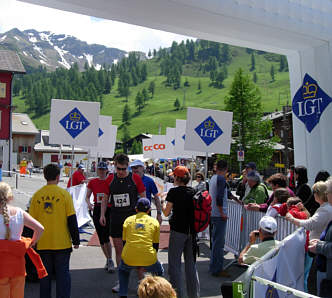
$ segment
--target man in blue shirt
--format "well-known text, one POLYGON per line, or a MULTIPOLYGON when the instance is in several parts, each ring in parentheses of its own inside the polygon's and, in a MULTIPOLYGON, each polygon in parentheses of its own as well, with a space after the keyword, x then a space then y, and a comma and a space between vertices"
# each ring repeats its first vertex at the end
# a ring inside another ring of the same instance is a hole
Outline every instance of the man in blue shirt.
POLYGON ((212 176, 210 180, 209 187, 209 192, 212 198, 211 224, 212 226, 212 245, 209 272, 214 276, 229 277, 228 272, 223 271, 224 253, 224 248, 226 231, 227 219, 228 219, 227 212, 227 205, 228 193, 227 189, 225 176, 227 172, 227 162, 223 160, 219 160, 216 165, 216 174, 212 176))
POLYGON ((153 196, 157 210, 157 215, 156 219, 157 219, 160 225, 161 225, 162 221, 161 210, 161 206, 160 199, 158 195, 158 190, 153 179, 145 175, 144 174, 144 164, 141 160, 136 160, 129 164, 131 168, 133 173, 138 174, 141 178, 146 189, 146 196, 150 201, 151 203, 152 196, 153 194, 153 196))

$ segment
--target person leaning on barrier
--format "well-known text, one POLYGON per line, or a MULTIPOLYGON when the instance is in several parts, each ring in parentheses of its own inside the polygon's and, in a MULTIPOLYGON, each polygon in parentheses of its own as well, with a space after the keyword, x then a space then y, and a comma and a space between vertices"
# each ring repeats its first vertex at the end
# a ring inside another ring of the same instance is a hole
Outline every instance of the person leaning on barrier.
POLYGON ((293 191, 288 187, 287 186, 287 177, 280 173, 276 173, 268 178, 267 181, 271 187, 273 192, 269 198, 265 203, 260 204, 254 203, 250 203, 246 206, 248 210, 266 212, 268 208, 274 199, 274 193, 276 189, 281 188, 285 188, 287 189, 289 193, 289 197, 294 197, 295 195, 293 191))
POLYGON ((279 241, 275 240, 274 236, 277 230, 277 222, 273 217, 269 216, 264 216, 259 223, 259 230, 252 231, 249 235, 249 242, 240 254, 240 255, 238 260, 239 264, 245 264, 249 265, 253 263, 262 257, 268 252, 272 249, 275 248, 279 241), (261 239, 261 243, 255 244, 257 239, 261 239))
POLYGON ((249 193, 245 196, 243 200, 244 204, 255 203, 260 204, 265 203, 268 198, 268 192, 266 186, 262 183, 260 181, 260 177, 257 171, 252 171, 247 174, 247 182, 250 188, 250 189, 249 193))

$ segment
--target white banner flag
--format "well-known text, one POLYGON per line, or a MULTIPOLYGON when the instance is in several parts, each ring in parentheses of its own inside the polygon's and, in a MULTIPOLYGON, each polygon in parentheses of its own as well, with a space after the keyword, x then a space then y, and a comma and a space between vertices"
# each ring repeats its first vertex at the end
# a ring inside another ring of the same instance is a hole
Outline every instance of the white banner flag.
POLYGON ((163 159, 167 158, 167 153, 166 140, 166 136, 164 135, 153 135, 152 138, 153 157, 154 159, 158 159, 162 158, 163 159))
POLYGON ((64 144, 84 146, 97 146, 98 140, 99 116, 100 104, 97 102, 91 102, 68 100, 52 99, 50 118, 50 129, 49 144, 64 144))
POLYGON ((168 159, 171 159, 176 158, 175 151, 175 128, 166 127, 166 155, 168 159))
POLYGON ((153 156, 153 151, 152 140, 151 138, 147 138, 142 140, 143 154, 144 158, 149 158, 149 159, 151 158, 152 160, 153 156))
POLYGON ((186 136, 184 148, 186 150, 193 150, 213 153, 228 154, 230 153, 230 149, 232 137, 232 123, 233 113, 229 112, 189 107, 187 110, 186 136))

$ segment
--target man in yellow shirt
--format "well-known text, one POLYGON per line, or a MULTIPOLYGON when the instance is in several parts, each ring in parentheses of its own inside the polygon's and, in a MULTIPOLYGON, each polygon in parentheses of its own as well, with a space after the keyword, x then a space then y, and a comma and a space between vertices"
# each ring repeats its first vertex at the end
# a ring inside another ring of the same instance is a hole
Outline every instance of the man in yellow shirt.
MULTIPOLYGON (((47 184, 37 191, 32 198, 29 213, 44 226, 45 230, 37 245, 37 249, 48 272, 52 272, 54 267, 56 278, 56 297, 69 298, 71 290, 71 280, 69 270, 70 255, 72 251, 72 243, 75 249, 79 248, 80 241, 76 215, 71 196, 67 191, 57 186, 60 175, 60 170, 58 166, 53 164, 48 164, 44 169, 44 174, 47 184)), ((48 276, 40 280, 40 298, 51 298, 51 273, 48 276)))
POLYGON ((121 256, 121 262, 119 268, 119 282, 120 284, 119 297, 127 297, 130 271, 135 268, 142 268, 146 271, 159 276, 163 275, 164 270, 161 264, 157 259, 157 253, 159 246, 160 227, 158 221, 148 215, 151 208, 150 201, 146 198, 141 198, 137 201, 136 208, 137 214, 129 217, 125 220, 123 227, 123 237, 124 247, 121 256))

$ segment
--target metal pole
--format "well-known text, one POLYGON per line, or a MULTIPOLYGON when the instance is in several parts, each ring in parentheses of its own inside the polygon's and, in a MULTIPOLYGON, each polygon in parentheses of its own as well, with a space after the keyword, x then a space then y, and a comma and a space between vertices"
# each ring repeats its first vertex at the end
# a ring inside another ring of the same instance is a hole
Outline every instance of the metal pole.
POLYGON ((18 173, 15 173, 16 177, 16 189, 18 189, 18 173))
POLYGON ((71 172, 70 170, 71 174, 70 179, 71 180, 70 187, 72 187, 72 182, 73 184, 72 178, 73 174, 73 170, 74 156, 74 145, 72 145, 72 157, 71 168, 71 172))
POLYGON ((208 152, 206 152, 205 165, 205 179, 207 182, 208 176, 207 178, 208 170, 208 152))

